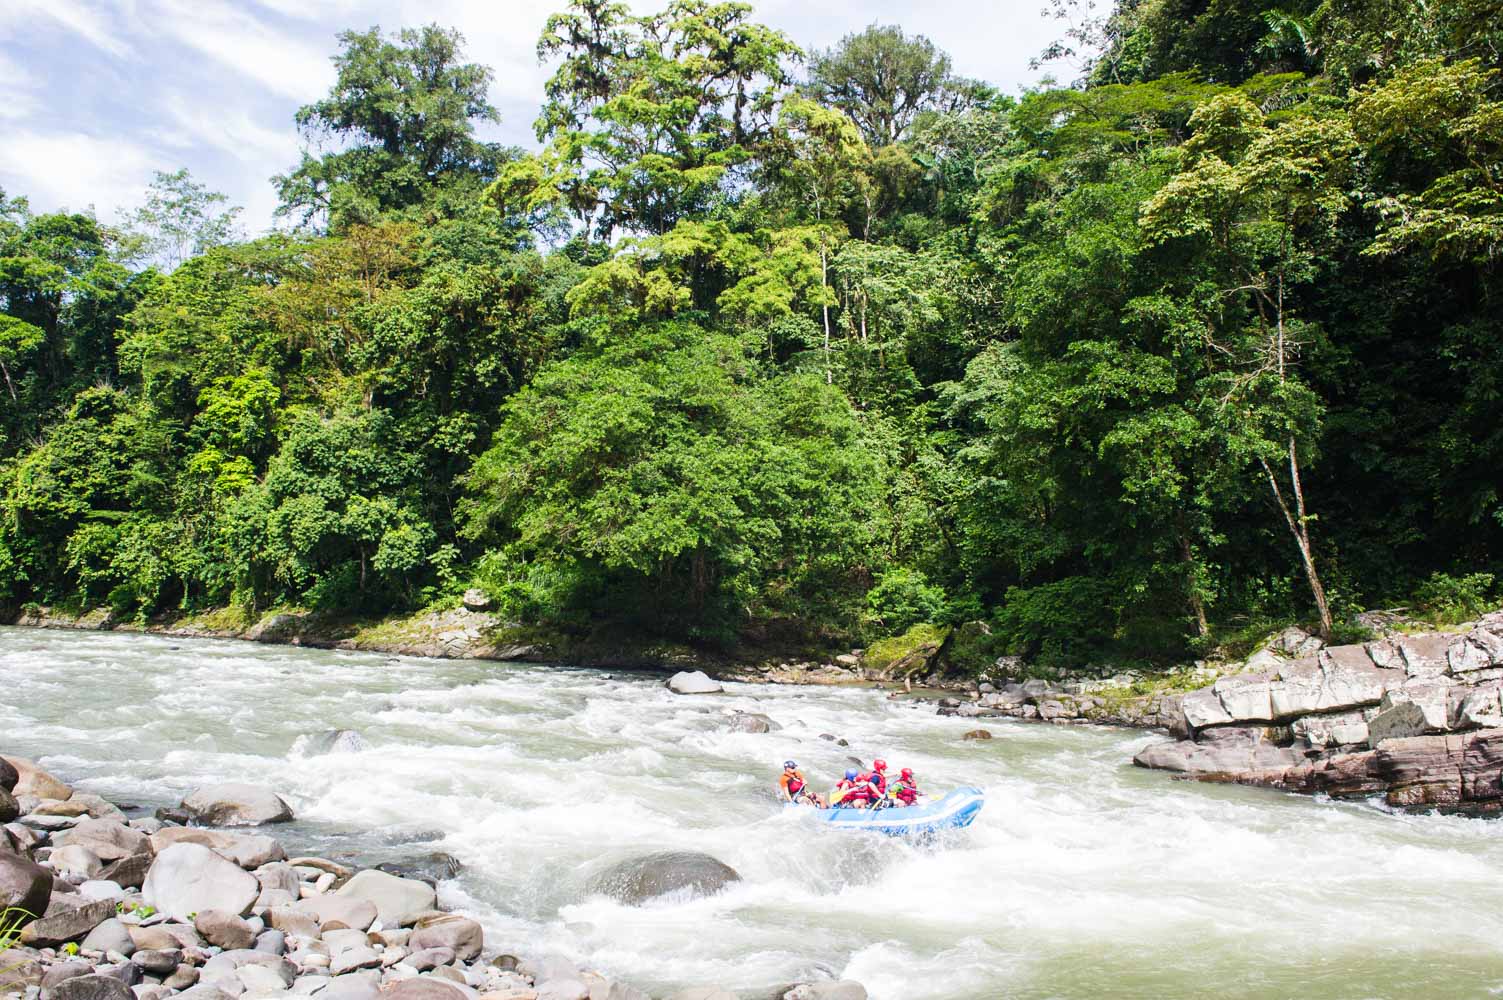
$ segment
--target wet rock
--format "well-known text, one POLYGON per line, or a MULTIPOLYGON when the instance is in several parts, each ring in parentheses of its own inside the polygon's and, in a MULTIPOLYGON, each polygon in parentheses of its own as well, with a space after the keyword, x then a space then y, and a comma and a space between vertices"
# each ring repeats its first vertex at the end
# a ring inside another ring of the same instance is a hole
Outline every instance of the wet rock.
POLYGON ((728 723, 728 727, 731 731, 756 734, 764 734, 776 731, 780 731, 783 727, 765 714, 737 712, 731 717, 728 723))
POLYGON ((45 912, 51 894, 52 876, 46 869, 16 854, 0 851, 0 911, 15 908, 38 917, 45 912))
POLYGON ((376 870, 405 878, 422 881, 436 888, 438 882, 457 877, 463 869, 462 864, 454 856, 444 852, 433 852, 425 855, 385 862, 375 866, 376 870))
POLYGON ((719 891, 729 884, 741 879, 733 868, 706 854, 681 851, 668 851, 638 857, 616 863, 590 880, 590 892, 602 894, 633 906, 670 892, 686 892, 693 895, 708 895, 719 891))
POLYGON ((44 917, 29 924, 23 929, 20 939, 22 944, 38 947, 53 947, 81 939, 106 920, 115 916, 115 903, 109 900, 86 902, 76 906, 69 904, 60 905, 59 897, 55 896, 44 917))
POLYGON ((129 987, 118 978, 96 974, 68 978, 51 989, 49 1000, 137 1000, 129 987))
POLYGON ((315 756, 335 754, 356 753, 371 749, 372 745, 357 731, 345 729, 336 729, 300 737, 299 742, 301 752, 306 756, 315 756))
POLYGON ((182 808, 193 821, 210 826, 251 826, 290 821, 294 816, 288 804, 268 788, 240 783, 227 783, 195 790, 182 801, 182 808))
POLYGON ((783 994, 783 1000, 867 1000, 868 993, 860 983, 853 981, 837 981, 806 984, 802 984, 783 994))
POLYGON ((408 940, 407 947, 413 951, 441 948, 449 949, 462 961, 472 961, 480 955, 483 945, 483 931, 479 922, 454 914, 444 914, 439 916, 422 918, 408 940))
POLYGON ((19 773, 16 767, 6 758, 0 756, 0 791, 13 792, 19 780, 19 773))
POLYGON ((967 732, 962 736, 963 740, 970 740, 987 741, 993 738, 991 732, 985 729, 978 729, 967 732))
MULTIPOLYGON (((320 927, 328 929, 348 928, 366 930, 377 919, 377 907, 368 900, 331 895, 324 895, 301 900, 292 907, 293 911, 304 913, 316 920, 320 927)), ((277 922, 277 911, 273 910, 273 926, 288 933, 298 933, 294 928, 277 922)))
POLYGON ((193 914, 207 910, 220 910, 239 915, 249 914, 261 889, 255 877, 201 844, 177 843, 168 847, 157 856, 144 880, 142 895, 147 904, 179 921, 188 922, 193 914))
POLYGON ((720 684, 709 677, 701 671, 684 672, 682 671, 673 675, 666 684, 669 690, 677 694, 705 694, 722 693, 724 689, 720 684))
POLYGON ((16 773, 16 780, 8 791, 18 800, 28 796, 40 799, 66 800, 72 796, 74 790, 68 785, 42 769, 31 759, 13 756, 3 756, 0 760, 4 760, 16 773))
POLYGON ((267 836, 188 827, 167 827, 152 835, 149 840, 152 850, 159 854, 174 844, 191 843, 202 845, 243 868, 254 869, 286 859, 285 851, 277 840, 267 836))
POLYGON ((227 950, 242 950, 250 948, 255 940, 255 931, 251 924, 241 918, 238 914, 218 909, 207 909, 199 911, 193 919, 194 928, 210 945, 227 950))
POLYGON ((1184 773, 1229 773, 1286 768, 1306 762, 1305 752, 1291 748, 1274 746, 1248 730, 1244 738, 1200 743, 1185 741, 1168 742, 1147 747, 1134 757, 1134 763, 1138 766, 1184 773))
POLYGON ((383 926, 410 926, 418 917, 434 908, 436 897, 433 887, 419 880, 404 878, 374 869, 357 872, 335 895, 343 898, 368 901, 376 907, 377 915, 383 926))

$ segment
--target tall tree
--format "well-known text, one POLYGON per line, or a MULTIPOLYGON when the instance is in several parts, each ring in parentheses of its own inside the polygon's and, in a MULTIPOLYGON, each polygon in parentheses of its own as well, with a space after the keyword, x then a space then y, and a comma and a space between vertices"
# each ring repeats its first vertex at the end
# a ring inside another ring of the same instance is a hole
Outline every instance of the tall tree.
POLYGON ((333 145, 335 149, 317 157, 306 151, 297 169, 274 178, 282 202, 277 212, 307 226, 323 221, 336 231, 353 223, 374 221, 382 215, 431 208, 431 214, 444 215, 464 211, 475 193, 493 178, 510 154, 501 146, 476 139, 476 124, 499 121, 499 114, 487 98, 493 72, 480 64, 463 62, 463 36, 457 31, 432 25, 384 37, 379 28, 341 33, 342 50, 333 60, 339 76, 326 98, 298 109, 296 122, 310 146, 333 145))
POLYGON ((243 237, 237 221, 242 210, 239 206, 224 207, 229 199, 222 193, 212 191, 192 178, 186 167, 171 173, 156 171, 145 202, 123 220, 123 227, 126 243, 123 256, 132 261, 154 263, 168 272, 191 257, 203 254, 210 248, 232 242, 243 237))
POLYGON ((856 123, 870 147, 881 148, 905 138, 916 117, 923 111, 937 108, 958 83, 951 75, 951 58, 923 35, 908 36, 900 27, 872 25, 861 32, 845 36, 836 47, 811 55, 807 86, 811 98, 843 112, 856 123))

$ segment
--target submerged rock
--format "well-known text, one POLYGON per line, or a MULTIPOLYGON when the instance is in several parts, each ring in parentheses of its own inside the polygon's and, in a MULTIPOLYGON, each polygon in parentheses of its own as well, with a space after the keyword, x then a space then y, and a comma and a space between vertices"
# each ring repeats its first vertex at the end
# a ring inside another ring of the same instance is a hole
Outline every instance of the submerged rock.
POLYGON ((347 729, 333 729, 300 737, 296 742, 294 749, 305 756, 317 756, 333 754, 356 753, 372 749, 372 745, 360 732, 347 729))
POLYGON ((696 896, 713 894, 741 878, 735 870, 712 856, 698 852, 666 851, 621 861, 593 877, 589 884, 589 891, 605 895, 629 905, 636 905, 669 893, 684 891, 696 896))

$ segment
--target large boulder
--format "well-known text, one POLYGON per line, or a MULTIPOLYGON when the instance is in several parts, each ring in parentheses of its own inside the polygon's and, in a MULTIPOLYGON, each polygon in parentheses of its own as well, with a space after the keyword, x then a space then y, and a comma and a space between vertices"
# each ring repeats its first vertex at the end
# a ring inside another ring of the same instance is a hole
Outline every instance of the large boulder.
POLYGON ((81 821, 70 830, 58 833, 52 838, 55 845, 74 845, 85 847, 105 862, 112 862, 150 850, 150 842, 146 835, 117 820, 89 818, 81 821))
POLYGON ((112 917, 99 924, 83 939, 81 946, 83 950, 104 953, 112 951, 128 957, 136 951, 137 947, 126 926, 121 920, 112 917))
POLYGON ((120 859, 106 866, 99 874, 100 879, 109 880, 125 888, 140 888, 154 859, 154 855, 149 850, 120 859))
POLYGON ((374 905, 383 927, 407 926, 413 923, 421 915, 434 909, 436 897, 433 887, 419 880, 404 878, 374 869, 367 869, 357 873, 334 894, 347 899, 367 901, 374 905))
POLYGON ((1142 767, 1197 774, 1213 774, 1292 767, 1305 761, 1305 753, 1292 747, 1280 747, 1264 741, 1249 731, 1240 739, 1225 739, 1209 742, 1174 741, 1149 746, 1134 756, 1134 763, 1142 767))
POLYGON ((668 689, 677 694, 689 695, 694 694, 708 694, 721 693, 724 689, 719 683, 700 671, 686 672, 682 671, 673 675, 667 682, 668 689))
POLYGON ((255 877, 203 845, 191 843, 178 843, 168 847, 157 856, 144 881, 142 895, 147 904, 179 921, 191 922, 191 914, 216 908, 239 916, 250 913, 261 888, 255 877))
POLYGON ((224 910, 208 909, 197 912, 193 920, 194 929, 211 945, 226 950, 245 950, 251 948, 256 938, 256 929, 238 915, 224 910))
POLYGON ((1295 721, 1291 728, 1293 735, 1304 740, 1314 749, 1365 743, 1369 738, 1367 710, 1353 710, 1353 711, 1307 716, 1295 721))
POLYGON ((1229 724, 1234 721, 1231 715, 1227 712, 1213 688, 1206 688, 1187 693, 1180 701, 1185 719, 1192 730, 1197 730, 1211 726, 1229 724))
POLYGON ((741 878, 734 869, 715 858, 703 853, 680 851, 667 851, 628 859, 612 865, 592 878, 589 884, 589 890, 631 905, 635 905, 668 893, 683 892, 696 896, 713 894, 741 878))
POLYGON ((0 757, 17 772, 17 779, 9 791, 18 799, 29 796, 39 799, 68 800, 74 792, 71 787, 42 769, 31 759, 13 756, 0 757))
POLYGON ((1403 666, 1410 677, 1433 677, 1445 674, 1449 668, 1447 653, 1453 637, 1447 634, 1432 633, 1401 637, 1392 641, 1403 660, 1403 666))
POLYGON ((4 757, 0 757, 0 791, 13 792, 19 780, 19 773, 15 766, 4 757))
POLYGON ((158 853, 177 843, 195 843, 206 847, 245 869, 255 869, 274 862, 284 861, 287 856, 279 841, 267 836, 188 827, 166 827, 150 836, 151 849, 158 853))
POLYGON ((101 974, 92 974, 67 978, 50 989, 49 1000, 136 1000, 135 994, 121 979, 101 974))
POLYGON ((1272 722, 1275 717, 1272 710, 1269 685, 1271 676, 1263 674, 1240 674, 1221 678, 1214 683, 1213 689, 1225 713, 1235 722, 1272 722))
MULTIPOLYGON (((377 918, 377 907, 369 900, 343 896, 336 893, 310 897, 299 901, 290 908, 295 913, 306 914, 326 929, 348 928, 366 930, 377 918)), ((285 926, 277 921, 277 911, 273 910, 273 926, 291 933, 296 933, 290 918, 285 926)))
POLYGON ((268 788, 240 783, 227 783, 195 790, 182 801, 182 807, 193 821, 207 826, 251 826, 290 821, 294 816, 288 804, 268 788))
POLYGON ((35 947, 54 947, 82 939, 103 922, 115 916, 115 902, 111 900, 84 901, 75 894, 71 896, 54 895, 43 917, 30 923, 22 930, 20 939, 23 944, 35 947))
POLYGON ((408 941, 408 948, 413 951, 435 948, 446 948, 452 950, 458 959, 469 962, 479 956, 483 946, 483 930, 476 921, 456 914, 445 914, 421 919, 408 941))
POLYGON ((45 912, 49 902, 52 884, 52 874, 42 867, 19 855, 0 850, 0 911, 15 909, 31 914, 33 918, 40 916, 45 912))
POLYGON ((1383 708, 1368 724, 1370 746, 1375 749, 1383 740, 1419 736, 1431 731, 1424 711, 1418 704, 1411 701, 1397 701, 1383 708))

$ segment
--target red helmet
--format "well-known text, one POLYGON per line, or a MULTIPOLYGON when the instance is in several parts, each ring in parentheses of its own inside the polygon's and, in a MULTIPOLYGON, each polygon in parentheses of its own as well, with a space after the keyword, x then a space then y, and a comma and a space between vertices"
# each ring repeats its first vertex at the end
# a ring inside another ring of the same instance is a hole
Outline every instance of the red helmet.
POLYGON ((911 768, 904 767, 900 773, 900 777, 906 779, 911 779, 913 776, 913 772, 911 768))
POLYGON ((873 760, 873 769, 876 771, 884 771, 887 767, 885 760, 879 759, 873 760))

